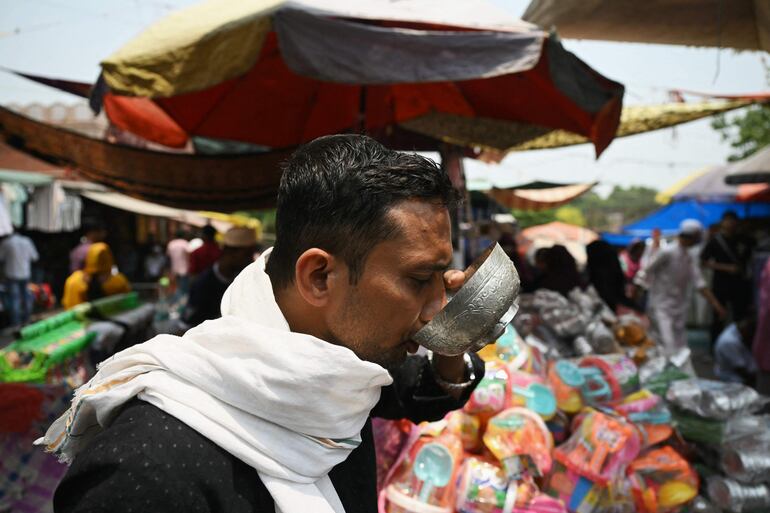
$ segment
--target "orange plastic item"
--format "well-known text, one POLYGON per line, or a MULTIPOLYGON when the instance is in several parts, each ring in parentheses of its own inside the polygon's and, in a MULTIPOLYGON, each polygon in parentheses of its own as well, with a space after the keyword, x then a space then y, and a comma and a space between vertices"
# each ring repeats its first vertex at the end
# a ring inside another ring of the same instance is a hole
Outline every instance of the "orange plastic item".
POLYGON ((583 400, 579 388, 570 386, 560 377, 556 369, 555 362, 551 362, 548 367, 548 381, 555 395, 559 410, 572 414, 581 410, 583 406, 583 400))
POLYGON ((466 413, 461 410, 457 410, 449 413, 445 418, 447 422, 447 430, 460 438, 462 442, 464 450, 470 452, 477 452, 482 448, 481 437, 481 422, 477 416, 466 413))
POLYGON ((621 417, 616 417, 590 409, 588 409, 570 439, 554 451, 554 457, 572 471, 595 482, 606 483, 622 475, 627 465, 638 455, 641 445, 641 437, 633 425, 621 417))
POLYGON ((528 476, 536 477, 547 474, 550 470, 552 463, 551 453, 553 449, 553 438, 541 417, 527 408, 514 407, 506 410, 497 415, 490 420, 483 438, 484 443, 493 455, 499 460, 510 479, 518 479, 528 476))
POLYGON ((666 446, 649 452, 633 461, 628 467, 627 472, 637 510, 641 513, 672 513, 691 500, 698 494, 699 480, 695 472, 688 462, 671 447, 666 446))

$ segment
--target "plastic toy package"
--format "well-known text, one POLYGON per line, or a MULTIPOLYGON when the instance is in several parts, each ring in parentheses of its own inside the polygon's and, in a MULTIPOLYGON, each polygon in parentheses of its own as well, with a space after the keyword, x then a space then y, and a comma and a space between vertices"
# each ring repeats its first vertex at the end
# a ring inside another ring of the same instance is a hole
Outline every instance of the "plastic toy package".
POLYGON ((376 456, 377 478, 378 489, 382 488, 390 471, 397 462, 399 457, 407 446, 412 442, 419 432, 419 428, 406 419, 398 420, 386 420, 378 418, 372 419, 374 440, 376 451, 376 456))
MULTIPOLYGON (((522 338, 511 325, 496 342, 479 352, 486 363, 486 374, 462 410, 451 412, 441 421, 427 424, 404 447, 381 492, 380 513, 721 513, 715 504, 725 510, 742 512, 770 498, 770 416, 749 416, 768 401, 746 387, 694 379, 688 374, 690 351, 648 359, 640 368, 632 355, 622 349, 610 354, 596 354, 585 331, 569 341, 560 335, 582 323, 584 328, 605 315, 590 294, 569 300, 558 294, 539 292, 521 302, 532 331, 522 338), (572 358, 582 342, 588 355, 572 358), (553 314, 555 310, 577 314, 571 317, 553 314), (552 317, 540 315, 549 308, 552 317)), ((614 319, 607 316, 619 343, 637 349, 651 343, 638 317, 614 319)))
POLYGON ((478 416, 466 413, 461 410, 451 412, 446 416, 447 430, 459 437, 466 452, 474 453, 478 452, 482 449, 481 432, 481 422, 478 416))
POLYGON ((635 460, 629 465, 627 473, 637 511, 641 513, 673 513, 692 500, 697 496, 699 485, 698 477, 688 462, 671 447, 664 447, 651 450, 635 460))
POLYGON ((415 442, 402 459, 390 482, 385 488, 385 496, 387 500, 387 513, 450 513, 454 511, 455 501, 455 480, 463 457, 462 442, 453 434, 445 431, 435 436, 425 433, 415 442))
POLYGON ((584 402, 582 391, 586 383, 586 374, 581 372, 579 367, 565 359, 550 363, 548 373, 548 381, 554 392, 559 410, 571 414, 577 413, 583 408, 584 402))
POLYGON ((483 416, 487 418, 501 411, 506 407, 510 400, 509 377, 505 363, 500 361, 491 361, 486 363, 484 377, 473 392, 469 400, 464 407, 464 411, 469 414, 483 416))
POLYGON ((656 445, 670 438, 673 433, 671 413, 662 398, 645 389, 626 397, 619 405, 615 406, 615 411, 619 413, 635 424, 643 436, 643 446, 648 447, 656 445))
POLYGON ((463 465, 458 478, 456 512, 465 513, 567 513, 561 501, 555 500, 540 492, 535 484, 529 481, 508 481, 499 465, 494 462, 475 457, 468 457, 463 465))
POLYGON ((545 385, 545 380, 537 375, 527 373, 518 371, 511 371, 509 375, 511 395, 510 405, 518 407, 525 407, 537 413, 545 420, 549 420, 556 414, 557 408, 557 403, 553 392, 549 386, 545 385))
POLYGON ((554 450, 554 458, 575 473, 597 484, 604 485, 621 479, 627 467, 639 453, 641 446, 641 437, 635 426, 620 416, 589 409, 587 413, 578 421, 569 440, 554 450))
POLYGON ((511 371, 520 371, 532 374, 544 374, 545 366, 544 357, 537 348, 526 342, 512 325, 508 325, 505 330, 502 336, 498 338, 496 342, 487 346, 477 353, 486 362, 496 361, 505 363, 507 369, 511 371))
POLYGON ((549 368, 548 379, 555 394, 557 404, 561 410, 570 413, 577 413, 585 404, 596 405, 607 404, 618 401, 621 397, 622 390, 611 366, 603 360, 597 357, 586 357, 577 361, 559 360, 549 368))
POLYGON ((526 408, 514 407, 506 410, 497 415, 490 420, 483 438, 484 444, 502 465, 509 480, 517 480, 543 476, 550 471, 552 463, 553 437, 540 416, 526 408))
POLYGON ((545 492, 565 505, 566 510, 572 513, 630 513, 634 511, 634 505, 632 499, 627 492, 626 482, 621 480, 603 485, 599 485, 569 469, 560 462, 556 461, 546 483, 545 492))

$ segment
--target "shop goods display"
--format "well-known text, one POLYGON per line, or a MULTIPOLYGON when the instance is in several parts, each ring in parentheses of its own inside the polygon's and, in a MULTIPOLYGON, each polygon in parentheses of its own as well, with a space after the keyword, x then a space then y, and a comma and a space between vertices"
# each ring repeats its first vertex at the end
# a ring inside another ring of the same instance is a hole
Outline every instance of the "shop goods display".
POLYGON ((770 485, 761 484, 755 485, 746 485, 725 477, 711 477, 708 482, 708 490, 709 496, 714 504, 725 510, 737 513, 752 512, 761 512, 770 510, 770 485))
POLYGON ((520 312, 495 342, 479 351, 487 372, 462 410, 449 413, 442 421, 422 425, 409 437, 402 425, 399 439, 404 448, 381 488, 380 513, 567 513, 708 513, 770 511, 770 415, 753 415, 770 401, 747 387, 697 379, 689 373, 689 350, 663 356, 647 333, 645 322, 634 315, 615 317, 590 290, 570 294, 568 298, 546 290, 520 296, 520 312))
POLYGON ((17 383, 36 383, 51 382, 57 375, 68 374, 60 369, 69 365, 75 360, 84 358, 86 351, 98 338, 98 333, 88 328, 97 320, 109 319, 142 307, 135 292, 105 298, 89 303, 84 303, 73 309, 41 320, 20 329, 20 338, 10 344, 0 351, 0 382, 17 383))
POLYGON ((637 511, 641 513, 665 513, 676 510, 691 501, 697 496, 699 485, 698 477, 688 462, 671 447, 663 447, 648 452, 643 456, 635 460, 629 465, 627 473, 637 511))
POLYGON ((762 397, 753 389, 741 384, 701 379, 679 380, 672 384, 667 393, 666 397, 673 404, 682 409, 710 419, 725 420, 755 411, 769 401, 762 397))
POLYGON ((49 317, 21 329, 19 338, 0 351, 0 512, 31 511, 50 511, 54 491, 68 468, 53 455, 43 452, 32 443, 43 434, 49 425, 70 406, 74 390, 86 382, 93 373, 96 363, 113 352, 114 345, 106 344, 104 333, 98 326, 108 324, 117 334, 117 339, 125 344, 143 341, 152 319, 153 304, 140 304, 136 293, 129 293, 79 305, 72 310, 49 317))

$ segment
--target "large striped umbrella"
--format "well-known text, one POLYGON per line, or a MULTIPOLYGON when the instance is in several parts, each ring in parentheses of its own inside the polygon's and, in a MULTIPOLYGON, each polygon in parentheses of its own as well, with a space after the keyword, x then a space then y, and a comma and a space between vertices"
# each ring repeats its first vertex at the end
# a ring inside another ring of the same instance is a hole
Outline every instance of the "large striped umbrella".
POLYGON ((149 140, 177 148, 202 139, 238 141, 262 148, 290 148, 324 134, 363 130, 396 148, 435 149, 442 140, 477 151, 488 149, 501 151, 559 128, 588 138, 600 154, 615 136, 622 105, 623 86, 602 76, 563 48, 558 41, 532 25, 510 17, 485 2, 422 0, 295 0, 211 0, 173 14, 155 24, 104 61, 97 100, 101 100, 112 123, 149 140))
POLYGON ((705 202, 729 202, 733 201, 742 202, 770 201, 770 184, 764 183, 729 184, 725 181, 730 175, 731 165, 718 165, 694 172, 665 190, 656 195, 656 201, 665 204, 671 201, 694 200, 705 202))

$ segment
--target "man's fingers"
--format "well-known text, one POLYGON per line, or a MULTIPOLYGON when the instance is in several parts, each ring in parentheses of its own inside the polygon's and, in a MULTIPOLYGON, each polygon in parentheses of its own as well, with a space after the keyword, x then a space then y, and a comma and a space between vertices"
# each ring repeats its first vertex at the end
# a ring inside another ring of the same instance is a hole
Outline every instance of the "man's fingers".
POLYGON ((454 290, 458 289, 462 286, 465 281, 465 274, 463 271, 455 270, 445 271, 444 278, 445 287, 449 290, 454 290))

